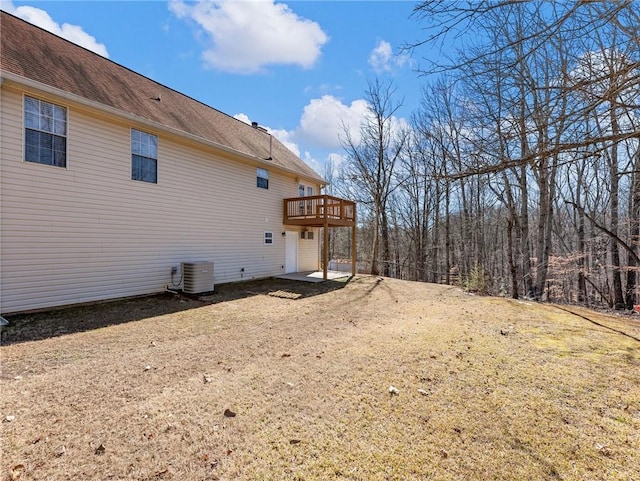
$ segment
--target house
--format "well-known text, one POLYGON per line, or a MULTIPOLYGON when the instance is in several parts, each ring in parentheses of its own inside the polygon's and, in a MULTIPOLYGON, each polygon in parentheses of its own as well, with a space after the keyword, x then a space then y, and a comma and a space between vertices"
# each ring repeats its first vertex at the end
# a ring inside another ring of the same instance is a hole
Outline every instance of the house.
POLYGON ((213 261, 215 284, 318 269, 325 230, 335 224, 355 227, 355 203, 320 194, 324 181, 310 167, 255 123, 251 126, 5 12, 0 12, 0 314, 159 292, 180 284, 181 272, 171 273, 184 262, 213 261))

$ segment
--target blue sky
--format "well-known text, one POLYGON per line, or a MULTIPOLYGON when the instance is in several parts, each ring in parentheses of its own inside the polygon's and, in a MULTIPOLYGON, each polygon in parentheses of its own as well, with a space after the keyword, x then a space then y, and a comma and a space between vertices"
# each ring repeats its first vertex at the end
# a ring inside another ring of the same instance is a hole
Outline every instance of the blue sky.
MULTIPOLYGON (((404 99, 404 106, 397 113, 399 122, 406 122, 419 101, 422 80, 416 72, 419 59, 401 52, 404 44, 423 38, 420 24, 409 18, 415 3, 405 1, 317 1, 223 0, 202 2, 164 1, 0 1, 3 9, 99 53, 120 64, 242 120, 255 121, 267 128, 321 174, 328 158, 339 164, 343 152, 339 142, 343 122, 355 133, 366 106, 362 99, 369 79, 393 80, 397 89, 397 101, 404 99)), ((421 57, 431 55, 423 49, 417 53, 421 57)))

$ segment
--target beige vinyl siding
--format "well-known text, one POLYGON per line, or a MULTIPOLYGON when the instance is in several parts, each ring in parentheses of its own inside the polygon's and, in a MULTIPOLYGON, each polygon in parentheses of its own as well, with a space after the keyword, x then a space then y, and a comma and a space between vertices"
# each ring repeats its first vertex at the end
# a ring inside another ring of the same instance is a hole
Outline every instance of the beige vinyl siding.
POLYGON ((317 270, 321 268, 319 260, 319 252, 318 248, 319 244, 319 236, 321 236, 322 229, 307 229, 314 232, 314 239, 299 239, 298 248, 298 271, 308 271, 317 270))
MULTIPOLYGON (((320 257, 321 250, 319 248, 322 237, 322 229, 316 228, 307 228, 307 230, 314 232, 314 239, 302 239, 298 236, 298 271, 314 271, 322 268, 320 257)), ((298 186, 303 185, 305 190, 305 196, 310 186, 313 190, 313 195, 320 195, 320 185, 298 180, 297 184, 298 186)), ((299 195, 299 191, 297 191, 295 195, 299 195)))
MULTIPOLYGON (((282 235, 282 199, 297 195, 297 179, 269 170, 269 190, 256 188, 256 166, 223 158, 192 143, 178 143, 143 126, 111 122, 72 107, 68 108, 68 158, 67 169, 23 162, 22 93, 2 87, 2 143, 1 177, 0 312, 4 313, 158 292, 171 283, 171 268, 184 261, 209 260, 214 261, 215 283, 221 283, 276 275, 283 272, 285 243, 282 235), (131 180, 130 127, 158 135, 158 185, 131 180), (263 245, 264 231, 274 232, 274 245, 263 245)), ((303 259, 314 257, 317 266, 317 244, 316 240, 302 242, 303 259), (314 244, 316 251, 310 254, 305 243, 314 244)), ((48 100, 66 107, 62 101, 48 100)))

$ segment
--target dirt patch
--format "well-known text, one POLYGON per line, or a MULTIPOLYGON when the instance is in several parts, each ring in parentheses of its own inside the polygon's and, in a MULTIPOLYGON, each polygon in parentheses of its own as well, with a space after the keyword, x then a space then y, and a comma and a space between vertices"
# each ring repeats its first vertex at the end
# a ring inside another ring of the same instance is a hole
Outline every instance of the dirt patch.
POLYGON ((110 301, 46 311, 7 316, 11 325, 0 332, 3 345, 43 339, 156 317, 189 310, 200 307, 263 294, 292 299, 315 296, 343 288, 350 278, 344 278, 337 281, 329 281, 322 283, 295 282, 279 279, 267 279, 219 285, 214 293, 210 295, 195 296, 180 295, 169 293, 110 301))
POLYGON ((580 311, 600 325, 552 306, 472 296, 454 288, 363 276, 349 283, 306 284, 289 281, 265 281, 225 287, 203 301, 163 296, 14 318, 2 354, 0 413, 2 445, 2 474, 5 479, 189 479, 408 480, 526 479, 531 480, 640 479, 640 346, 638 321, 580 311))

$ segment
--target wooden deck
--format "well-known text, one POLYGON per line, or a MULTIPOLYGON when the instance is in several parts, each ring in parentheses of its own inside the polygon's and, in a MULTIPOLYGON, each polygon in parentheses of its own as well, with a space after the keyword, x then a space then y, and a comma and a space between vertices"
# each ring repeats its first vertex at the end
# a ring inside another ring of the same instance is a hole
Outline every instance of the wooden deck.
POLYGON ((323 227, 323 279, 328 280, 328 252, 329 248, 328 239, 328 229, 332 227, 351 227, 352 233, 351 247, 352 263, 352 277, 356 272, 356 204, 352 201, 328 195, 317 195, 313 196, 306 196, 284 199, 283 220, 283 225, 294 225, 310 227, 323 227))
POLYGON ((327 195, 310 196, 290 198, 284 199, 283 222, 286 225, 297 225, 313 227, 335 227, 340 226, 351 227, 355 226, 356 216, 356 206, 355 202, 340 198, 327 195))

